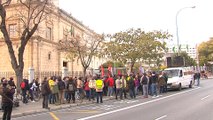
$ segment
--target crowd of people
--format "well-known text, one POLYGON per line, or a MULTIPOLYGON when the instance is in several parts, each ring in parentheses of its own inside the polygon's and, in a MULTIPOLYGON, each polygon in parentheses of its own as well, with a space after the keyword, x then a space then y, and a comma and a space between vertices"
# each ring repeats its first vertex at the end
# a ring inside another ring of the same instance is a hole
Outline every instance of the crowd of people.
MULTIPOLYGON (((22 102, 26 104, 29 102, 27 98, 27 94, 31 95, 30 96, 30 100, 34 103, 33 91, 40 91, 43 98, 42 108, 49 109, 48 104, 54 104, 58 105, 67 103, 67 104, 71 103, 75 103, 77 98, 76 93, 79 93, 85 97, 84 99, 98 103, 103 103, 103 96, 107 96, 111 98, 116 97, 114 98, 118 100, 127 99, 135 99, 137 95, 142 94, 144 99, 150 97, 154 98, 166 92, 167 92, 167 85, 168 77, 166 73, 164 72, 157 73, 153 71, 154 72, 149 72, 141 74, 136 74, 132 73, 128 75, 116 75, 112 76, 110 73, 108 76, 102 76, 98 75, 83 77, 64 77, 63 79, 59 76, 52 76, 48 78, 46 77, 43 79, 41 84, 39 83, 39 79, 35 79, 31 82, 24 78, 20 85, 21 90, 21 94, 23 97, 22 102)), ((3 111, 5 111, 3 115, 3 119, 10 119, 11 114, 13 105, 14 104, 13 100, 13 96, 16 90, 16 86, 14 82, 12 76, 8 81, 5 77, 1 79, 1 86, 0 93, 2 96, 2 107, 3 111)), ((194 79, 200 78, 200 74, 195 74, 194 79)))
POLYGON ((148 72, 150 73, 145 73, 142 75, 137 74, 121 75, 111 76, 113 75, 106 76, 94 75, 96 76, 78 77, 80 78, 74 77, 64 77, 63 79, 59 76, 53 76, 49 78, 45 77, 41 85, 41 92, 43 96, 43 108, 49 108, 47 104, 56 104, 75 103, 76 101, 76 94, 79 93, 84 96, 85 96, 86 100, 91 101, 95 101, 95 97, 97 103, 103 103, 103 96, 107 96, 111 98, 114 97, 117 99, 135 99, 138 94, 142 94, 144 98, 148 98, 149 94, 153 97, 158 97, 158 94, 163 94, 161 93, 167 92, 167 81, 168 79, 166 73, 163 72, 159 74, 157 74, 154 72, 148 72))

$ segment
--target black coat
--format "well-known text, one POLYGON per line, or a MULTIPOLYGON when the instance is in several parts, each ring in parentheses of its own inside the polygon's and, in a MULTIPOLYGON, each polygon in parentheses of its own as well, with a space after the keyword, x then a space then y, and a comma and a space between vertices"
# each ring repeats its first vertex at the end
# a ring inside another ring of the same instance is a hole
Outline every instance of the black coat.
POLYGON ((49 81, 43 81, 41 87, 41 91, 42 95, 49 95, 51 92, 48 82, 49 81))

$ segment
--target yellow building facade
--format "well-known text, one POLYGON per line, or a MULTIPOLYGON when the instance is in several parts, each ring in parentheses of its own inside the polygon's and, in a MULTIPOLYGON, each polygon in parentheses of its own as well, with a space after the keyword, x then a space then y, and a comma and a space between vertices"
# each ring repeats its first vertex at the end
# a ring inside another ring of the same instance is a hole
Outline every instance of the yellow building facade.
MULTIPOLYGON (((47 16, 45 20, 42 21, 39 25, 39 27, 28 43, 25 49, 24 56, 24 77, 29 77, 29 70, 33 70, 36 77, 43 79, 44 76, 48 77, 55 74, 60 75, 62 74, 63 68, 67 68, 67 71, 72 72, 68 74, 70 75, 77 76, 82 73, 82 66, 80 60, 76 59, 73 61, 67 58, 66 54, 58 50, 58 44, 60 40, 68 39, 72 37, 82 37, 85 35, 92 35, 96 34, 95 32, 84 25, 79 21, 75 18, 63 10, 57 7, 57 5, 53 7, 54 9, 52 13, 47 16)), ((12 19, 12 15, 16 14, 17 10, 13 8, 12 4, 7 10, 7 18, 8 18, 6 22, 8 31, 10 35, 10 37, 13 42, 13 47, 15 52, 17 56, 17 51, 20 45, 20 33, 18 32, 21 28, 22 24, 20 20, 12 19)), ((7 45, 5 43, 0 31, 0 62, 1 60, 0 69, 0 77, 4 77, 15 76, 15 75, 10 62, 10 57, 8 51, 7 45)), ((54 0, 54 3, 58 4, 58 0, 54 0)), ((17 3, 12 3, 15 4, 17 3)))

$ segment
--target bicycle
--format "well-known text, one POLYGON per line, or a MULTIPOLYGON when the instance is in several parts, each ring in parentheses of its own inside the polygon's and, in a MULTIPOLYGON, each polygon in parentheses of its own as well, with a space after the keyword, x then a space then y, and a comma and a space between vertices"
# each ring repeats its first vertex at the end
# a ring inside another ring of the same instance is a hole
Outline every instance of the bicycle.
POLYGON ((77 100, 81 101, 79 102, 82 103, 84 98, 85 98, 85 94, 83 90, 84 89, 77 89, 75 96, 76 100, 77 100))
POLYGON ((33 90, 32 93, 34 101, 38 102, 41 98, 42 97, 40 89, 35 89, 37 90, 33 90))

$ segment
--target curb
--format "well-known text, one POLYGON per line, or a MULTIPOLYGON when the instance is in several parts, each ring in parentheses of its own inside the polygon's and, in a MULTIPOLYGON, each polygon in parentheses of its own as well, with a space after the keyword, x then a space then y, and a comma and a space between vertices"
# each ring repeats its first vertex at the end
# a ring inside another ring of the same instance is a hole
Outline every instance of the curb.
MULTIPOLYGON (((94 102, 84 102, 82 103, 72 104, 59 106, 55 106, 51 108, 48 110, 49 109, 44 109, 34 110, 26 112, 26 111, 22 113, 16 113, 11 115, 11 118, 16 118, 26 116, 37 114, 44 113, 52 112, 55 111, 69 108, 77 106, 81 106, 90 104, 94 104, 94 102)), ((105 101, 114 100, 110 98, 106 98, 102 100, 105 101)), ((2 119, 2 116, 0 116, 0 119, 2 119)))

